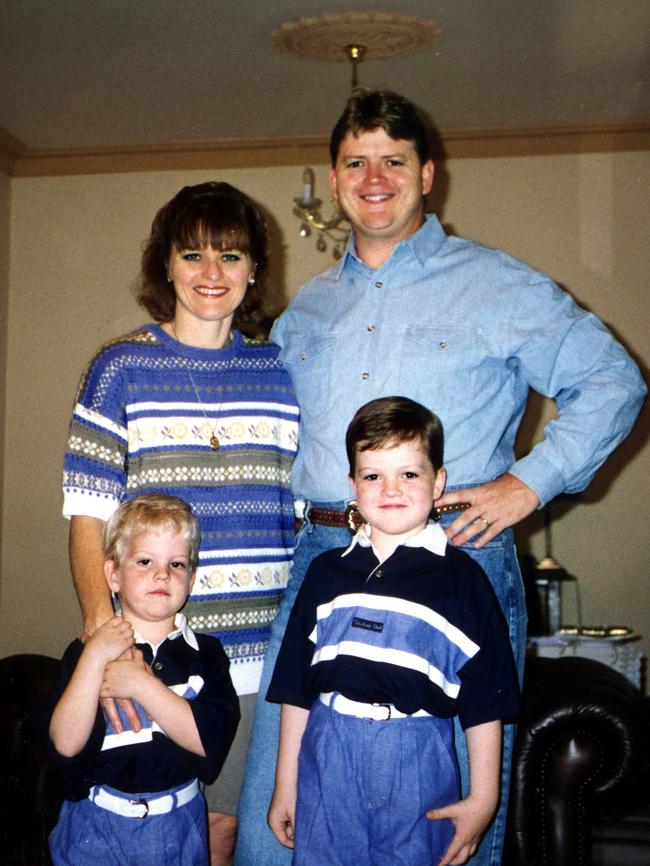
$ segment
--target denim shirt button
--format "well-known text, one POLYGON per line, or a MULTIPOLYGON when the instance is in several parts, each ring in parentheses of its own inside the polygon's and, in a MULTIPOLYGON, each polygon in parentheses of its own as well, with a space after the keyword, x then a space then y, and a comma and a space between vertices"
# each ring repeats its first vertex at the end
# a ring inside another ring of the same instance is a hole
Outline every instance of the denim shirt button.
POLYGON ((373 332, 375 329, 375 328, 374 324, 369 324, 367 325, 367 329, 369 332, 373 332))
POLYGON ((367 372, 363 372, 361 376, 362 380, 366 381, 367 380, 369 379, 369 373, 367 372))
POLYGON ((446 341, 442 340, 439 344, 439 348, 444 350, 445 349, 446 349, 448 344, 447 343, 446 341))
POLYGON ((381 281, 377 281, 375 284, 375 287, 379 289, 383 287, 383 283, 381 281))

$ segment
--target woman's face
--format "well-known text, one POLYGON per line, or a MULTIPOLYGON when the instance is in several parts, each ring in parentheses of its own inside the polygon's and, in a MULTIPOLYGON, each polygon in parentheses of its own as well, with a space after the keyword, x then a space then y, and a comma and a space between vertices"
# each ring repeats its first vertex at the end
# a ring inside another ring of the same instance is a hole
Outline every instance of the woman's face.
POLYGON ((234 314, 244 298, 249 281, 254 277, 255 267, 249 255, 236 249, 218 250, 206 245, 195 249, 174 249, 170 256, 167 268, 169 276, 174 285, 176 299, 175 320, 191 318, 205 322, 222 322, 230 326, 234 314))

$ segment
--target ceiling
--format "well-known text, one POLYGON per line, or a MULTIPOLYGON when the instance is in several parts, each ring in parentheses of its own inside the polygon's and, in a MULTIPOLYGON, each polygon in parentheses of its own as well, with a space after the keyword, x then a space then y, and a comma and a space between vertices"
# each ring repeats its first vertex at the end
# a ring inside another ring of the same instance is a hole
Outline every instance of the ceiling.
POLYGON ((302 59, 279 52, 271 43, 270 32, 283 22, 328 13, 371 10, 417 16, 436 23, 442 31, 437 41, 413 56, 363 62, 359 70, 360 84, 387 86, 404 93, 425 110, 438 128, 447 129, 646 123, 650 121, 650 2, 644 0, 343 0, 176 0, 0 0, 0 127, 28 150, 112 147, 243 138, 278 138, 328 133, 350 88, 350 67, 345 63, 302 59))

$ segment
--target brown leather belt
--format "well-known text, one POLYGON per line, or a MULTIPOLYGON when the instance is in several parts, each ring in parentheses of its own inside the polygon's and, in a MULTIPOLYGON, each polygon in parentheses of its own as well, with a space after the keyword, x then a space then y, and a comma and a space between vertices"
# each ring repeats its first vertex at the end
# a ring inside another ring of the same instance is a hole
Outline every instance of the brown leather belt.
MULTIPOLYGON (((349 528, 347 512, 342 510, 311 507, 306 511, 306 518, 311 523, 333 528, 349 528)), ((463 511, 470 507, 470 503, 463 502, 433 508, 432 513, 434 520, 439 520, 442 515, 459 511, 463 511)), ((302 525, 302 520, 296 518, 296 530, 302 525)))
POLYGON ((306 517, 309 522, 333 528, 347 528, 346 515, 346 511, 337 510, 335 509, 309 508, 306 513, 306 517))

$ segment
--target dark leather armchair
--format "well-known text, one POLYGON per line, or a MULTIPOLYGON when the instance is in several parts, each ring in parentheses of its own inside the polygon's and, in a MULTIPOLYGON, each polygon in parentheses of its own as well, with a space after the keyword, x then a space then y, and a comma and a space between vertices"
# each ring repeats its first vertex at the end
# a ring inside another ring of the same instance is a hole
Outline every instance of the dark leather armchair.
POLYGON ((40 733, 32 728, 29 720, 33 711, 49 694, 59 661, 43 655, 21 654, 0 659, 0 866, 49 866, 50 862, 47 846, 47 837, 57 818, 62 798, 62 791, 58 770, 48 762, 40 733))
POLYGON ((527 662, 522 715, 514 759, 506 853, 506 866, 588 866, 591 862, 590 820, 604 812, 624 813, 631 807, 631 797, 643 797, 642 786, 647 783, 647 702, 636 688, 618 672, 600 663, 585 658, 568 657, 558 659, 532 658, 527 662))

